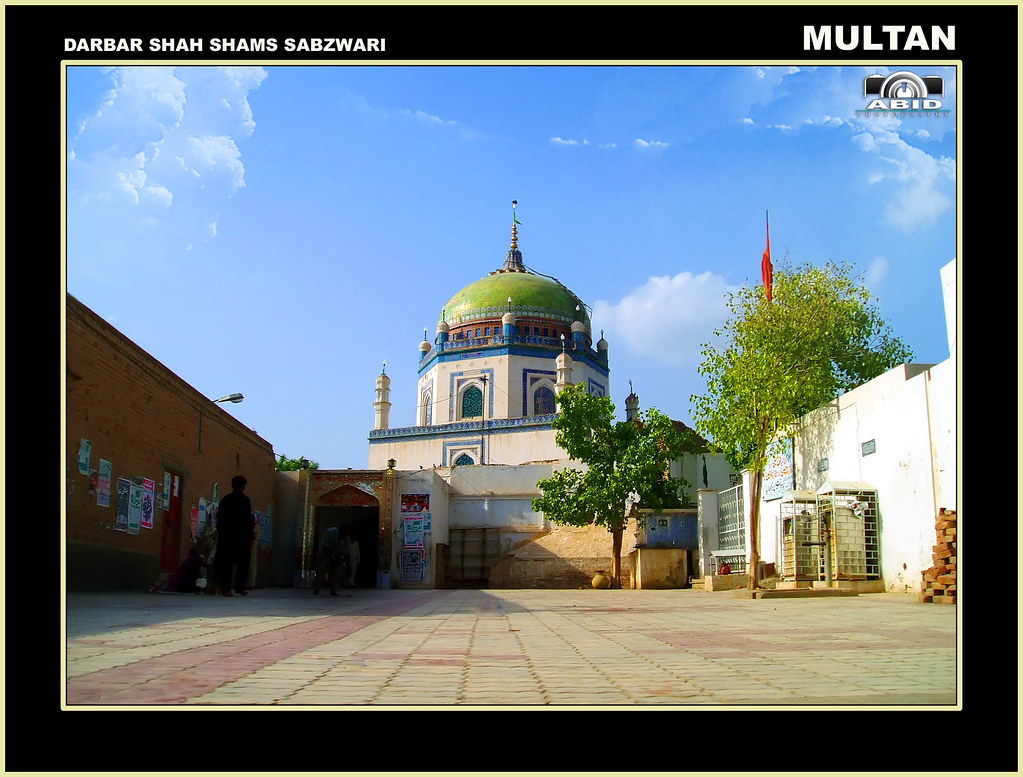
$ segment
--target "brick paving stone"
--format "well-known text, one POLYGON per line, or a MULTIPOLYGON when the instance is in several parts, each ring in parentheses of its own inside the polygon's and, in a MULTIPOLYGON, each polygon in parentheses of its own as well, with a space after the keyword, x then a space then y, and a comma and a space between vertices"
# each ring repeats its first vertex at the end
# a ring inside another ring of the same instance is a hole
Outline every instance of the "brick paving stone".
POLYGON ((744 600, 720 593, 689 591, 472 591, 358 590, 334 608, 297 589, 263 590, 235 603, 214 597, 158 597, 142 594, 67 595, 66 705, 157 705, 477 706, 796 705, 879 705, 894 703, 955 709, 957 705, 956 608, 934 608, 909 595, 878 594, 830 599, 744 600))

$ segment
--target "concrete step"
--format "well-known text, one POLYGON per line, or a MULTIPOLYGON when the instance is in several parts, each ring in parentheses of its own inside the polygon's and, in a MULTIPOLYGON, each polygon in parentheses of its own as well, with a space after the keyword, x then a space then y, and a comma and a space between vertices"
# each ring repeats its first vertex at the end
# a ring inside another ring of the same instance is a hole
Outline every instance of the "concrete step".
POLYGON ((749 590, 743 589, 735 591, 734 595, 738 598, 758 599, 801 598, 834 597, 857 596, 859 592, 854 589, 842 588, 804 588, 800 589, 765 589, 749 590))

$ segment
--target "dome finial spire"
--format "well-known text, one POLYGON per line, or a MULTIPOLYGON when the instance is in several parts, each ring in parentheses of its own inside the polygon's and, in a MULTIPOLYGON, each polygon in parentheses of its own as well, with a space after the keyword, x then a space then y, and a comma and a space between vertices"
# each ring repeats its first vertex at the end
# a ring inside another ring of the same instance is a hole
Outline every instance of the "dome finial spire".
POLYGON ((517 249, 517 226, 521 223, 517 218, 516 212, 517 200, 512 200, 513 210, 513 222, 511 248, 513 249, 517 249))
POLYGON ((511 245, 506 257, 505 264, 498 272, 527 272, 522 262, 522 257, 521 253, 518 249, 517 236, 517 226, 521 224, 517 217, 515 210, 518 201, 513 200, 513 220, 511 245))

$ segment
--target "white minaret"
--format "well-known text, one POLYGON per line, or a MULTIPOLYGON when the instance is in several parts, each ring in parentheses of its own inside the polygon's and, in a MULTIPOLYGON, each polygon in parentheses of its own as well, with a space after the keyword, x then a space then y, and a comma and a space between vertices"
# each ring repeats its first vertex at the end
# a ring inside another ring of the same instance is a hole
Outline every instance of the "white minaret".
POLYGON ((607 341, 605 339, 603 330, 601 330, 601 336, 596 346, 598 353, 602 358, 605 365, 608 363, 608 350, 609 346, 607 341))
POLYGON ((626 421, 633 421, 637 419, 639 414, 639 399, 632 388, 632 383, 630 379, 630 393, 626 399, 625 403, 626 407, 626 421))
POLYGON ((375 424, 374 428, 378 430, 389 428, 389 412, 391 405, 389 401, 389 390, 390 380, 386 374, 386 361, 384 361, 381 374, 378 377, 376 383, 376 400, 374 404, 375 414, 375 424))
POLYGON ((555 393, 559 394, 568 386, 572 384, 572 360, 565 350, 565 338, 562 334, 562 341, 563 349, 556 359, 556 363, 557 381, 555 387, 555 393))

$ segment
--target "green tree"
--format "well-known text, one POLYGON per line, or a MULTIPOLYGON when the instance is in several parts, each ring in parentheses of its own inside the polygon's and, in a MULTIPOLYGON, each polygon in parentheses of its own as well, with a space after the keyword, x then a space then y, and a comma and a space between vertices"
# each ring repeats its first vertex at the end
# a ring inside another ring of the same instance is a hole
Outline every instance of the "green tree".
POLYGON ((289 458, 282 454, 277 459, 275 467, 277 471, 294 471, 306 469, 318 469, 319 465, 316 461, 310 461, 304 457, 296 459, 289 458))
POLYGON ((724 326, 714 332, 721 345, 704 344, 699 372, 707 378, 707 394, 692 396, 696 429, 719 445, 734 468, 751 470, 752 480, 750 514, 751 546, 748 588, 755 588, 758 582, 760 505, 767 448, 779 433, 791 427, 798 418, 851 389, 912 358, 911 350, 892 334, 868 292, 847 264, 829 263, 820 268, 808 264, 791 271, 783 269, 774 275, 773 300, 769 302, 761 286, 745 286, 729 296, 727 305, 732 314, 724 326))
POLYGON ((668 417, 653 409, 642 413, 638 422, 615 422, 615 408, 610 398, 593 396, 581 385, 567 387, 556 398, 559 414, 552 423, 558 444, 569 456, 585 465, 585 469, 565 468, 538 482, 542 495, 532 500, 532 507, 556 523, 578 526, 602 525, 612 532, 612 587, 620 588, 622 535, 627 518, 625 501, 638 495, 640 505, 657 509, 679 506, 684 495, 681 491, 688 483, 682 479, 669 477, 669 465, 694 444, 693 435, 684 435, 668 417))

